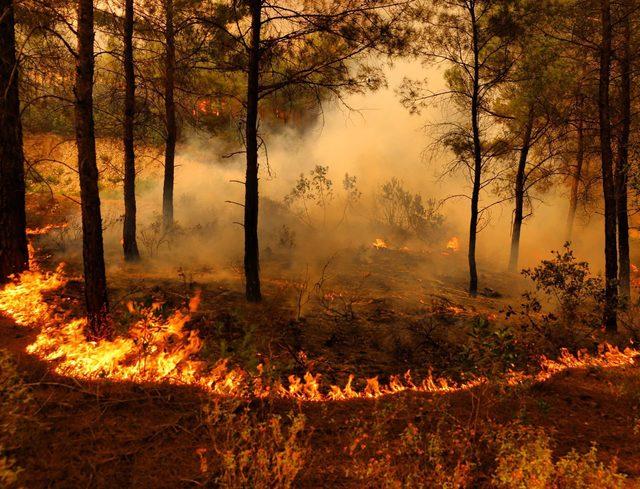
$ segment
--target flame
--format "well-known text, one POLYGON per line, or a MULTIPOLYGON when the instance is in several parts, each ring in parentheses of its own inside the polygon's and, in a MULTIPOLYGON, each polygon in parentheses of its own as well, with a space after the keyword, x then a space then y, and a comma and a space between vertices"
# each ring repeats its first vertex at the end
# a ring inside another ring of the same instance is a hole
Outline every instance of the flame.
MULTIPOLYGON (((361 389, 354 388, 355 378, 351 373, 344 387, 323 385, 321 375, 308 372, 301 378, 294 375, 289 375, 286 386, 280 382, 270 383, 261 365, 255 375, 239 368, 229 368, 226 359, 212 365, 197 358, 203 344, 198 332, 187 327, 191 315, 197 308, 200 301, 200 293, 190 300, 188 309, 176 311, 168 317, 161 317, 159 303, 139 311, 133 303, 127 305, 131 313, 141 316, 131 327, 127 335, 110 340, 88 341, 84 334, 86 319, 68 317, 55 304, 45 300, 45 294, 62 288, 68 281, 60 265, 53 273, 36 270, 23 273, 0 291, 0 311, 11 317, 20 325, 40 329, 35 340, 26 351, 54 364, 52 369, 57 373, 79 379, 105 379, 121 381, 185 384, 195 386, 214 394, 246 398, 275 396, 303 401, 339 401, 357 398, 377 398, 404 392, 445 393, 471 389, 487 381, 483 376, 460 383, 434 377, 431 373, 420 382, 414 382, 409 370, 403 375, 391 376, 388 384, 381 383, 377 377, 368 378, 361 389)), ((573 356, 565 349, 557 360, 542 357, 537 373, 510 372, 501 382, 511 386, 528 382, 542 382, 567 369, 591 367, 620 367, 634 365, 640 352, 629 348, 622 350, 604 343, 595 355, 582 351, 573 356)))
POLYGON ((68 223, 63 223, 59 224, 50 224, 43 226, 39 228, 26 228, 26 234, 30 236, 43 235, 48 234, 51 230, 56 229, 63 229, 68 227, 68 223))
POLYGON ((458 252, 460 248, 460 243, 459 238, 454 236, 448 241, 446 246, 446 250, 453 252, 458 252))
POLYGON ((373 247, 379 250, 382 249, 388 249, 389 246, 388 245, 384 240, 380 238, 376 238, 374 242, 372 244, 373 247))

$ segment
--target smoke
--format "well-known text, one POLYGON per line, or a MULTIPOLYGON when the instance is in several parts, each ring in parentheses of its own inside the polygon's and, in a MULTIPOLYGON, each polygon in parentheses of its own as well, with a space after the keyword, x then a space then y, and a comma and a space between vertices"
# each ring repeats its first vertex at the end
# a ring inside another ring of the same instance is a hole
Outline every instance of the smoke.
MULTIPOLYGON (((417 251, 443 251, 448 238, 459 235, 462 246, 455 263, 461 274, 466 268, 466 244, 468 237, 469 199, 451 196, 469 194, 471 187, 464 174, 442 174, 452 156, 434 148, 439 123, 453 116, 445 103, 413 115, 401 105, 396 91, 404 77, 427 80, 432 91, 444 88, 441 71, 410 61, 400 61, 387 69, 388 87, 375 92, 348 96, 344 103, 326 102, 317 124, 302 132, 296 127, 283 127, 276 133, 264 131, 266 153, 261 154, 260 192, 261 200, 260 228, 263 268, 268 270, 270 258, 286 256, 292 271, 299 273, 307 266, 319 268, 331 257, 346 250, 357 250, 370 249, 375 238, 382 238, 392 247, 407 247, 417 251), (442 234, 429 242, 392 235, 380 224, 378 198, 382 184, 396 177, 407 190, 426 199, 445 200, 439 211, 445 217, 442 234), (312 205, 309 215, 298 217, 284 206, 284 197, 291 192, 300 174, 309 174, 317 165, 328 166, 328 177, 333 183, 333 200, 324 208, 312 205), (341 185, 345 174, 355 177, 360 199, 345 210, 346 194, 341 185)), ((243 154, 224 158, 228 143, 198 133, 177 148, 175 189, 175 215, 179 231, 175 236, 164 236, 159 225, 162 199, 162 169, 147 167, 138 177, 139 245, 148 265, 162 273, 168 268, 200 269, 222 274, 239 272, 243 249, 242 210, 244 170, 243 154)), ((533 214, 524 222, 521 245, 521 267, 532 266, 563 245, 568 204, 564 185, 557 185, 534 204, 533 214)), ((478 260, 481 273, 506 271, 510 241, 512 202, 491 207, 488 223, 478 236, 478 260)), ((595 215, 586 225, 576 222, 574 245, 578 257, 591 262, 596 273, 602 266, 602 229, 600 216, 595 215)), ((121 267, 121 225, 114 220, 105 233, 107 260, 112 269, 121 267)), ((105 216, 122 215, 121 194, 102 193, 105 216)), ((425 259, 424 274, 435 268, 437 259, 425 259)), ((486 191, 481 206, 499 199, 486 191)))

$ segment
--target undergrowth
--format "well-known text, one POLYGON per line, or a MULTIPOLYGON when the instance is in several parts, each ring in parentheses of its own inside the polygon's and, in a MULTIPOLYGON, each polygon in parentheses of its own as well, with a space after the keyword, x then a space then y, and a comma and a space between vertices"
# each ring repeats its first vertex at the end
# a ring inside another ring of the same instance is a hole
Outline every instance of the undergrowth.
POLYGON ((291 413, 286 416, 271 414, 261 417, 259 412, 233 407, 232 403, 215 401, 203 408, 203 423, 207 430, 210 444, 199 451, 202 472, 207 486, 227 488, 291 488, 303 467, 310 449, 310 438, 304 415, 291 413))
POLYGON ((358 423, 351 444, 344 450, 351 459, 348 474, 364 488, 448 488, 494 487, 508 489, 617 489, 622 487, 626 477, 618 472, 615 461, 608 465, 599 460, 596 445, 584 454, 574 451, 560 457, 554 457, 551 437, 541 428, 531 427, 521 422, 499 423, 490 419, 482 420, 471 415, 469 422, 461 422, 447 415, 447 405, 433 406, 433 414, 417 416, 410 420, 401 420, 388 408, 381 408, 369 423, 358 423))
POLYGON ((19 475, 22 470, 12 454, 20 446, 22 424, 29 419, 29 410, 31 403, 31 397, 27 387, 17 372, 12 358, 8 352, 0 349, 0 487, 11 487, 17 484, 19 475))

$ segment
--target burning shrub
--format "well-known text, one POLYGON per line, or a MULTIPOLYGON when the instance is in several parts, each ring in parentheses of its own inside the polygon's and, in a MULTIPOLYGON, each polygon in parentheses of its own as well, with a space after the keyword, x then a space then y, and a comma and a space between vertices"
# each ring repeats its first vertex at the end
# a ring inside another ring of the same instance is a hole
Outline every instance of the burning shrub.
POLYGON ((382 185, 378 200, 381 211, 381 221, 398 234, 406 236, 412 235, 424 241, 435 241, 438 237, 445 218, 439 212, 439 204, 433 199, 423 200, 420 194, 413 194, 405 189, 402 182, 395 177, 382 185))
POLYGON ((251 487, 256 489, 277 487, 286 489, 292 487, 304 465, 309 449, 309 437, 305 430, 306 421, 304 416, 291 414, 286 418, 273 414, 261 421, 256 414, 247 409, 237 414, 238 408, 217 402, 204 407, 204 424, 209 432, 212 447, 198 451, 201 458, 201 470, 209 482, 215 482, 216 487, 233 488, 251 487))

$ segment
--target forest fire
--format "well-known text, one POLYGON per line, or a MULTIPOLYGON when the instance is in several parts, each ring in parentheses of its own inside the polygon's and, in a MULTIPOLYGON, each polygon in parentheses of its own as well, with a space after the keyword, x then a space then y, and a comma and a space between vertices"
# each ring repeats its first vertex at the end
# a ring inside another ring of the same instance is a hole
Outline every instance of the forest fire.
POLYGON ((388 245, 384 240, 380 238, 376 238, 372 245, 375 249, 381 250, 384 249, 388 249, 389 246, 388 245))
MULTIPOLYGON (((139 311, 141 318, 132 325, 127 335, 111 340, 88 341, 85 336, 86 320, 70 318, 58 311, 55 303, 51 304, 44 299, 44 294, 62 288, 67 281, 61 266, 55 272, 28 271, 0 291, 0 311, 11 317, 20 325, 40 329, 35 341, 27 347, 27 352, 53 364, 53 370, 58 374, 79 379, 100 379, 149 383, 165 383, 195 386, 213 394, 262 398, 272 396, 315 402, 324 401, 338 401, 359 398, 375 398, 406 391, 429 393, 443 393, 471 389, 487 381, 479 376, 461 384, 430 375, 415 383, 409 370, 402 376, 391 376, 388 384, 381 384, 377 377, 367 379, 363 388, 357 390, 353 385, 355 377, 350 375, 344 387, 333 385, 324 388, 319 374, 306 373, 302 378, 290 374, 286 387, 280 382, 268 383, 261 374, 263 369, 258 367, 258 375, 252 375, 240 368, 229 368, 226 360, 222 359, 212 366, 197 358, 202 344, 197 331, 185 329, 191 314, 197 308, 200 298, 198 293, 191 300, 187 311, 178 310, 164 319, 157 313, 160 303, 139 311)), ((557 360, 541 357, 539 372, 535 374, 511 372, 504 381, 509 385, 545 381, 557 373, 570 368, 599 367, 617 367, 635 364, 640 351, 629 349, 622 351, 606 343, 601 347, 597 356, 584 352, 574 355, 565 350, 557 360)), ((129 312, 136 312, 135 305, 129 304, 129 312)))
POLYGON ((458 252, 460 248, 460 245, 459 238, 454 236, 447 243, 446 247, 447 251, 454 252, 458 252))

